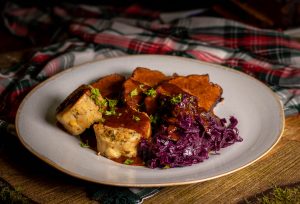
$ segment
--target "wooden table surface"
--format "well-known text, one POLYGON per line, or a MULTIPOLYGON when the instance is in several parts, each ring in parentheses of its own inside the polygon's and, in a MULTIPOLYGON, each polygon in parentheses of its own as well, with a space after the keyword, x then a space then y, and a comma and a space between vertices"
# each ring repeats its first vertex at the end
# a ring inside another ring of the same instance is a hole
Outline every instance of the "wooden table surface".
MULTIPOLYGON (((227 202, 234 203, 243 202, 248 198, 254 196, 276 186, 295 185, 300 185, 300 116, 287 117, 283 137, 271 152, 255 163, 241 170, 226 176, 216 179, 200 183, 180 186, 168 187, 163 188, 158 194, 148 199, 143 203, 217 203, 227 202)), ((39 203, 95 203, 91 200, 87 197, 89 183, 69 176, 49 166, 35 157, 25 149, 15 137, 5 136, 5 142, 0 150, 0 177, 9 183, 14 187, 20 189, 23 194, 33 200, 39 203)), ((4 68, 19 61, 23 56, 24 52, 16 51, 8 53, 4 52, 0 53, 0 67, 4 68)))

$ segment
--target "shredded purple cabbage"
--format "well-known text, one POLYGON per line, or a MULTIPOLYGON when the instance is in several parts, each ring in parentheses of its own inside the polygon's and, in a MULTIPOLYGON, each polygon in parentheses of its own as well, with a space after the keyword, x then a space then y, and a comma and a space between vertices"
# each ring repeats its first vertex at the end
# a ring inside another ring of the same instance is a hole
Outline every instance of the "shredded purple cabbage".
POLYGON ((207 112, 198 108, 196 98, 187 94, 182 94, 181 101, 176 104, 170 103, 172 97, 162 96, 159 99, 161 105, 159 111, 158 110, 160 120, 159 123, 153 125, 153 135, 150 142, 144 139, 140 142, 139 151, 139 155, 145 162, 146 166, 153 168, 161 168, 189 166, 203 161, 209 158, 209 152, 214 151, 216 154, 220 149, 241 141, 242 141, 237 128, 238 121, 234 116, 230 116, 228 125, 226 119, 220 119, 211 112, 207 112))

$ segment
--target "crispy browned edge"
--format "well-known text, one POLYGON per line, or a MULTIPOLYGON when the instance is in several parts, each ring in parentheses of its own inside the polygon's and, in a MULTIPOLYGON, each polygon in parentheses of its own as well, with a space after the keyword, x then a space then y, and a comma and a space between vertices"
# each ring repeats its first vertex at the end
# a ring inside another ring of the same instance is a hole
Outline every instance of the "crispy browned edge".
POLYGON ((148 68, 141 67, 137 67, 133 72, 132 75, 132 79, 141 83, 147 85, 151 87, 155 87, 156 86, 163 81, 169 78, 164 74, 161 72, 157 70, 152 70, 148 68))
POLYGON ((198 98, 199 99, 198 103, 199 107, 203 108, 207 111, 212 111, 212 110, 221 99, 222 93, 223 93, 223 89, 218 85, 211 82, 210 81, 209 76, 210 75, 207 74, 203 75, 195 75, 181 76, 173 77, 175 78, 169 80, 168 83, 173 84, 178 87, 180 88, 187 93, 192 95, 198 98), (191 90, 189 86, 194 83, 196 85, 194 86, 199 86, 199 89, 191 90), (199 90, 205 90, 206 94, 204 99, 203 95, 198 95, 200 94, 199 90))
POLYGON ((63 111, 63 110, 69 106, 74 105, 80 97, 84 94, 88 92, 89 94, 90 89, 88 85, 81 85, 70 94, 57 108, 56 111, 56 113, 59 113, 63 111))
POLYGON ((125 80, 125 78, 123 75, 117 74, 116 73, 114 74, 107 75, 105 76, 100 78, 96 81, 91 84, 92 87, 99 89, 102 96, 105 97, 112 97, 118 95, 119 92, 122 87, 125 80))

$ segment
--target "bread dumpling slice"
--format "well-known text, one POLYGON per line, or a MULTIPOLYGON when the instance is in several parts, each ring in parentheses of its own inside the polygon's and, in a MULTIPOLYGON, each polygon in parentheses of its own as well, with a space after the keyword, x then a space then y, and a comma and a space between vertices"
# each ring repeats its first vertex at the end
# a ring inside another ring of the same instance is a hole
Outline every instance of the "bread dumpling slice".
POLYGON ((127 157, 129 158, 136 157, 138 152, 138 145, 142 138, 149 138, 151 135, 151 129, 150 118, 145 113, 136 111, 129 107, 121 108, 117 109, 115 115, 105 116, 103 123, 93 125, 95 133, 97 142, 97 149, 100 154, 110 159, 117 159, 121 157, 127 157))
POLYGON ((102 100, 104 100, 99 92, 93 94, 91 91, 91 87, 87 85, 81 85, 66 98, 60 105, 57 109, 56 118, 61 125, 72 135, 79 135, 96 122, 100 121, 102 118, 102 114, 100 110, 100 105, 102 100))

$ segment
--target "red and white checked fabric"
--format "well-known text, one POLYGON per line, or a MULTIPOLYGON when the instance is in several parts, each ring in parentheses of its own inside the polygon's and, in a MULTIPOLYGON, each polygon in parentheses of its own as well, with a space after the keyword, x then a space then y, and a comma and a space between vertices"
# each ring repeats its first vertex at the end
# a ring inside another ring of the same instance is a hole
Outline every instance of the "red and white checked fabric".
POLYGON ((175 55, 198 59, 204 61, 224 65, 239 70, 257 78, 266 84, 277 93, 284 105, 286 115, 299 114, 300 108, 300 43, 294 40, 280 32, 259 29, 236 22, 219 18, 198 16, 204 10, 198 10, 176 13, 162 13, 146 10, 136 5, 126 8, 102 7, 83 5, 76 5, 65 4, 41 9, 37 7, 24 7, 11 3, 7 3, 3 13, 4 21, 6 26, 12 34, 28 38, 34 41, 38 35, 46 35, 55 38, 61 33, 68 34, 69 39, 43 48, 36 52, 30 60, 0 73, 0 96, 1 102, 0 115, 1 121, 13 122, 19 104, 22 99, 31 88, 45 79, 65 69, 94 60, 130 54, 158 54, 175 55))

